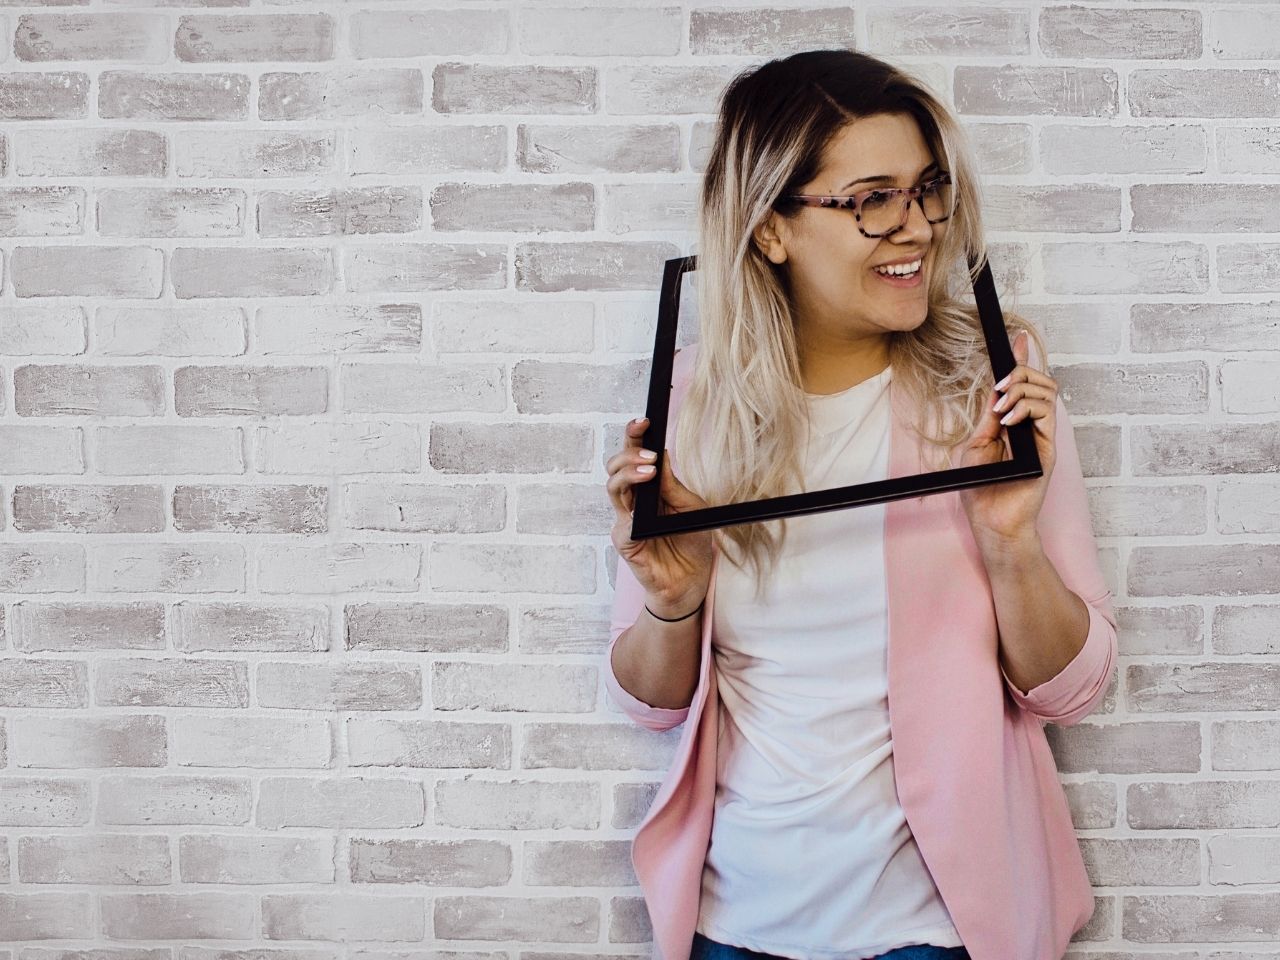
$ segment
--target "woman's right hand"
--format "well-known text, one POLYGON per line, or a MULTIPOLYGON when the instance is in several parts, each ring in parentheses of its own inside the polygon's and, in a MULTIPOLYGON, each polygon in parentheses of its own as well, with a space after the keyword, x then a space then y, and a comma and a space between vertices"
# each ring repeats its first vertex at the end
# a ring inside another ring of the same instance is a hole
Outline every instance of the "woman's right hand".
MULTIPOLYGON (((650 598, 665 608, 654 611, 661 616, 680 617, 694 609, 708 593, 713 555, 713 530, 699 530, 635 540, 630 537, 635 496, 633 485, 653 480, 655 471, 640 471, 643 465, 653 466, 653 459, 641 456, 643 435, 648 425, 647 417, 629 422, 624 431, 624 447, 607 461, 607 492, 616 510, 616 520, 611 531, 612 542, 650 598)), ((677 479, 671 469, 669 449, 664 456, 659 492, 659 514, 705 509, 709 504, 677 479)))

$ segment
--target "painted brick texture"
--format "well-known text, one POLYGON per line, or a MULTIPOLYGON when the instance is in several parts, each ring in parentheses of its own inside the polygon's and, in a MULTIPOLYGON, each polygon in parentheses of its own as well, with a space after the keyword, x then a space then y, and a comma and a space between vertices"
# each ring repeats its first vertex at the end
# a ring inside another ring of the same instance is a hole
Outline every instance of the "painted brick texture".
POLYGON ((606 697, 601 672, 616 562, 603 479, 627 418, 642 414, 663 261, 693 251, 698 190, 718 94, 738 69, 804 48, 846 44, 916 70, 953 107, 974 136, 1001 298, 1041 324, 1075 429, 1099 543, 1121 626, 1118 681, 1098 713, 1072 728, 1047 727, 1095 891, 1097 910, 1067 954, 1075 960, 1262 960, 1280 949, 1280 135, 1280 12, 1267 0, 778 3, 498 0, 488 3, 8 0, 0 21, 0 960, 333 960, 506 954, 647 958, 651 931, 627 853, 676 741, 632 725, 606 697))

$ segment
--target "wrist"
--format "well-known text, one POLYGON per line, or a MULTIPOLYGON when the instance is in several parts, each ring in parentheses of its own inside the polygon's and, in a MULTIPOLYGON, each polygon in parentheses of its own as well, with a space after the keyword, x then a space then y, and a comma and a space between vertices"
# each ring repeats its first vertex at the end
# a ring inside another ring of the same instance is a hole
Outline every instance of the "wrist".
POLYGON ((705 601, 705 595, 699 594, 674 599, 646 598, 645 605, 649 612, 659 619, 668 621, 681 620, 692 617, 695 612, 701 609, 702 605, 705 601))
POLYGON ((983 560, 988 569, 1023 565, 1043 554, 1043 545, 1038 531, 1033 528, 1013 534, 1001 534, 984 532, 975 536, 983 560))

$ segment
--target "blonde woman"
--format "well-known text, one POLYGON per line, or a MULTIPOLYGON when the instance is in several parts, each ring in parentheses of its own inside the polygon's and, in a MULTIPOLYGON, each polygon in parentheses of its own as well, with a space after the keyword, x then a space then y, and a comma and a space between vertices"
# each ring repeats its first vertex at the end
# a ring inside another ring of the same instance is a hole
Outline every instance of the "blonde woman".
POLYGON ((1043 725, 1073 725, 1100 703, 1115 671, 1116 633, 1110 595, 1100 571, 1075 441, 1037 330, 1011 313, 1005 317, 1018 366, 994 385, 971 292, 970 256, 985 259, 977 175, 958 123, 925 86, 875 57, 843 49, 803 52, 742 73, 725 90, 702 188, 697 273, 699 341, 677 353, 662 472, 641 445, 645 421, 628 424, 623 447, 606 463, 619 563, 604 681, 614 702, 650 731, 684 725, 671 767, 633 839, 631 858, 649 910, 658 960, 856 960, 1057 960, 1093 911, 1092 892, 1043 725), (664 512, 749 500, 1005 459, 1006 426, 1031 421, 1044 476, 882 504, 635 541, 629 538, 635 485, 658 479, 664 512))

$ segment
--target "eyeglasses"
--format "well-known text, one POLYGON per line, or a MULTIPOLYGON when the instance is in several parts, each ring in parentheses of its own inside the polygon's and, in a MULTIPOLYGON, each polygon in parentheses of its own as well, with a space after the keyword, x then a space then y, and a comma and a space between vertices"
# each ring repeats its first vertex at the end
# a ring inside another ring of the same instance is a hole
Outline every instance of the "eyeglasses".
POLYGON ((853 209, 859 232, 869 238, 879 238, 894 233, 905 224, 910 204, 914 200, 919 203, 927 221, 932 224, 946 221, 953 212, 954 192, 949 172, 943 171, 932 179, 915 187, 907 188, 877 188, 859 192, 850 196, 834 196, 795 194, 782 196, 783 200, 793 200, 807 206, 835 207, 853 209))

